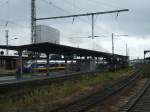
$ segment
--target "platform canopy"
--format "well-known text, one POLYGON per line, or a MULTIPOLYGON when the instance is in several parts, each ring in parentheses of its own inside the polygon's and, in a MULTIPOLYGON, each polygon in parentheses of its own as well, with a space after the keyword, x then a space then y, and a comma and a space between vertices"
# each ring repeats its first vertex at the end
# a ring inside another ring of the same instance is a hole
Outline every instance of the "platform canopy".
MULTIPOLYGON (((110 53, 103 52, 91 50, 80 48, 72 47, 64 45, 57 44, 46 42, 44 43, 30 44, 18 46, 12 46, 0 45, 0 49, 6 49, 10 50, 23 51, 25 50, 34 52, 45 53, 54 54, 67 55, 71 55, 76 54, 78 56, 88 56, 99 57, 103 57, 108 58, 114 56, 110 53)), ((123 58, 127 58, 126 56, 114 54, 116 56, 114 57, 123 58)))
POLYGON ((18 50, 19 48, 19 46, 12 46, 0 45, 0 49, 4 49, 13 50, 18 50))

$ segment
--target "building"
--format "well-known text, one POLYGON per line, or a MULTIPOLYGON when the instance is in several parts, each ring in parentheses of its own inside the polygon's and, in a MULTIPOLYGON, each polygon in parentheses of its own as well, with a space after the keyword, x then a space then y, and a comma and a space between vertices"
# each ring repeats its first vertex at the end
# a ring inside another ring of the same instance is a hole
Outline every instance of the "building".
POLYGON ((35 43, 39 43, 48 42, 58 44, 60 44, 60 31, 56 29, 49 26, 43 25, 37 25, 36 30, 36 34, 35 43))

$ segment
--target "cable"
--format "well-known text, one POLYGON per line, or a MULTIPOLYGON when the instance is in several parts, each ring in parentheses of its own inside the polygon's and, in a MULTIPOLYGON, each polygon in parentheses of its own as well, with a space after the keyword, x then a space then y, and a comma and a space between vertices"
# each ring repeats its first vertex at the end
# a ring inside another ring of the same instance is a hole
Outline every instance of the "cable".
MULTIPOLYGON (((94 1, 97 2, 94 4, 100 3, 104 3, 102 4, 108 5, 112 7, 117 7, 106 3, 105 4, 103 0, 103 2, 101 1, 95 1, 97 0, 92 1, 88 0, 89 1, 94 3, 94 1)), ((119 13, 117 13, 117 15, 115 17, 115 21, 117 25, 117 29, 119 29, 119 24, 117 20, 119 15, 119 13)), ((111 14, 110 16, 112 16, 111 14)), ((113 17, 114 17, 114 16, 113 15, 113 17)))
MULTIPOLYGON (((67 13, 67 14, 71 14, 72 13, 68 11, 60 7, 59 7, 51 2, 49 2, 46 0, 41 0, 45 2, 45 3, 49 3, 47 4, 51 5, 56 8, 67 13)), ((86 20, 82 20, 81 18, 79 18, 80 20, 86 23, 90 24, 91 23, 84 21, 86 20)), ((75 18, 74 17, 74 19, 75 19, 75 18)))
POLYGON ((7 3, 7 20, 5 26, 8 27, 10 14, 10 9, 9 0, 7 3))
MULTIPOLYGON (((43 1, 47 3, 48 3, 48 4, 53 6, 58 9, 65 12, 70 13, 69 11, 64 10, 64 9, 57 6, 51 2, 49 2, 46 0, 43 1)), ((68 2, 65 0, 68 4, 73 5, 69 2, 68 2)), ((98 16, 95 18, 95 22, 96 20, 98 16)), ((74 17, 73 20, 74 22, 74 17)), ((94 2, 94 3, 95 3, 96 2, 94 2)), ((85 22, 85 21, 84 20, 84 22, 85 22)), ((91 22, 90 23, 91 25, 91 22)), ((88 0, 88 1, 89 1, 89 0, 88 0)), ((90 2, 91 2, 91 1, 90 1, 90 2)), ((92 2, 92 3, 93 3, 93 2, 92 2)))
POLYGON ((81 11, 85 12, 87 12, 74 4, 66 0, 64 0, 67 4, 72 5, 74 7, 75 7, 81 11))
POLYGON ((7 20, 0 19, 0 20, 5 22, 5 25, 0 25, 3 26, 8 27, 8 26, 10 23, 18 26, 24 27, 26 27, 13 21, 9 20, 10 16, 10 2, 9 4, 10 0, 8 0, 3 3, 1 4, 0 5, 1 6, 7 5, 7 14, 6 12, 7 16, 7 20))
MULTIPOLYGON (((97 5, 98 2, 98 5, 102 3, 103 4, 107 6, 109 6, 113 8, 118 8, 123 9, 125 8, 120 7, 115 4, 110 3, 112 4, 108 3, 105 2, 107 1, 104 1, 94 0, 93 3, 95 1, 97 5)), ((89 0, 87 0, 89 1, 91 0, 89 0)), ((92 2, 93 1, 91 1, 91 2, 92 2)))
POLYGON ((5 24, 4 25, 0 25, 0 26, 4 26, 5 27, 7 23, 8 26, 8 22, 10 24, 12 24, 23 27, 24 28, 26 27, 21 24, 17 23, 13 21, 10 21, 9 19, 9 21, 1 19, 0 20, 1 21, 5 22, 5 24))
POLYGON ((5 5, 8 4, 9 0, 5 1, 4 3, 0 4, 0 7, 5 5))
POLYGON ((64 9, 60 7, 59 7, 51 2, 52 1, 42 0, 43 1, 46 3, 47 3, 52 6, 60 10, 61 11, 68 13, 69 13, 71 12, 67 11, 64 9))

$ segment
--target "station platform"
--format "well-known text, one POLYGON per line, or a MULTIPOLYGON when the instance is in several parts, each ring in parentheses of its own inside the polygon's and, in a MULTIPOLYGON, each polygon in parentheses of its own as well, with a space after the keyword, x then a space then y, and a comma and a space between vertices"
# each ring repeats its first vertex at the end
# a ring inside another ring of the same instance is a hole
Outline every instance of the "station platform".
POLYGON ((23 76, 23 78, 19 79, 16 78, 16 76, 10 76, 0 77, 0 86, 7 84, 11 84, 25 82, 35 80, 39 80, 53 78, 51 79, 56 78, 67 76, 69 76, 74 74, 76 73, 70 72, 71 73, 66 73, 63 71, 61 72, 52 72, 48 75, 41 73, 42 74, 39 73, 28 76, 23 76))

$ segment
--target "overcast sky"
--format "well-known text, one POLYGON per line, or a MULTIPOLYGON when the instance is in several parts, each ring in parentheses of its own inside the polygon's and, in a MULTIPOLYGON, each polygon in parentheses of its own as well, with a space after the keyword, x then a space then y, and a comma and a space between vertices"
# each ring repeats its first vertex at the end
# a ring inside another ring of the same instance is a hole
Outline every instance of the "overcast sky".
MULTIPOLYGON (((101 51, 111 52, 111 36, 112 32, 118 35, 128 35, 128 37, 116 37, 115 42, 115 53, 125 55, 126 53, 126 43, 129 49, 131 58, 136 58, 138 57, 143 58, 143 51, 150 49, 150 33, 149 35, 150 27, 149 22, 150 18, 150 14, 149 9, 150 1, 146 0, 36 0, 37 12, 37 17, 48 17, 65 15, 85 13, 92 12, 97 12, 114 10, 119 9, 129 9, 129 12, 125 12, 119 13, 117 18, 117 13, 111 14, 101 15, 95 16, 95 34, 100 36, 104 35, 104 37, 99 38, 95 38, 94 40, 86 38, 78 38, 83 37, 91 36, 91 16, 85 17, 77 17, 73 22, 73 18, 53 20, 39 21, 36 23, 39 24, 48 25, 55 28, 59 29, 61 33, 61 44, 71 45, 72 46, 79 47, 101 51)), ((0 33, 1 33, 0 37, 1 39, 0 44, 5 44, 5 29, 9 29, 10 36, 9 39, 9 44, 14 45, 26 44, 30 43, 30 30, 31 0, 0 0, 0 33), (6 21, 9 21, 7 27, 6 26, 6 21), (17 37, 19 40, 12 40, 17 37)))

